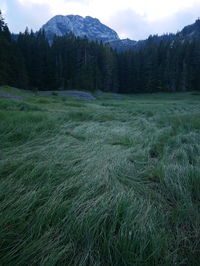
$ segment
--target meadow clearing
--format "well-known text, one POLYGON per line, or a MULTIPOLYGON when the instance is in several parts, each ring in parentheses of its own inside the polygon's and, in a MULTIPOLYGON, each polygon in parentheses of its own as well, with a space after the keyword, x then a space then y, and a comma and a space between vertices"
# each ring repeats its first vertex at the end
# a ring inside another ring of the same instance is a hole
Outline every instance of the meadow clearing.
POLYGON ((109 94, 100 94, 96 100, 87 100, 75 99, 69 96, 52 95, 44 97, 9 88, 6 92, 24 97, 24 100, 0 98, 0 105, 0 239, 0 265, 111 265, 115 266, 132 265, 199 265, 200 261, 200 93, 193 92, 168 94, 167 93, 128 95, 116 98, 109 94))

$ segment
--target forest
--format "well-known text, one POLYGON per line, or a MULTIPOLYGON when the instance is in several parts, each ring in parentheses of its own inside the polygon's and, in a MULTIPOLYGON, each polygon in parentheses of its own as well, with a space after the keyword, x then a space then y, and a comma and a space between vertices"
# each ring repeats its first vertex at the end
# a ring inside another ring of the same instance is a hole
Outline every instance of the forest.
POLYGON ((0 85, 6 85, 32 90, 78 89, 83 90, 94 91, 98 90, 123 93, 170 92, 181 91, 200 90, 200 78, 198 70, 200 66, 200 42, 199 38, 182 41, 178 39, 172 41, 169 35, 158 42, 156 36, 150 36, 145 45, 138 49, 119 52, 113 49, 107 44, 76 37, 72 33, 62 37, 55 37, 52 43, 47 40, 44 32, 40 31, 35 33, 27 28, 24 33, 17 35, 12 35, 1 14, 0 21, 0 85))

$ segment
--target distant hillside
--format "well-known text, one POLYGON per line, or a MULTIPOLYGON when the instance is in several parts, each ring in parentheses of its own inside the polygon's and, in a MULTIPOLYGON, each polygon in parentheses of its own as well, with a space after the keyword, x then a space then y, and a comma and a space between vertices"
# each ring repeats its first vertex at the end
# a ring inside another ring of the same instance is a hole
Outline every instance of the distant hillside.
POLYGON ((200 19, 197 19, 194 24, 189 25, 183 28, 183 30, 179 33, 176 35, 180 37, 189 39, 190 38, 196 38, 200 39, 200 19))

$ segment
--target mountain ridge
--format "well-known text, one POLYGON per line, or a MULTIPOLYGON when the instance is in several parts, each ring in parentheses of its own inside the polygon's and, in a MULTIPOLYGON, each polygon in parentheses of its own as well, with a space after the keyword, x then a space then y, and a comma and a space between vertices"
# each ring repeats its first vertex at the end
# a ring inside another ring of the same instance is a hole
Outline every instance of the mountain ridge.
POLYGON ((145 40, 141 40, 137 41, 129 39, 120 39, 116 31, 105 25, 101 23, 99 19, 89 16, 83 17, 79 15, 56 15, 44 24, 41 28, 45 33, 49 41, 53 40, 54 36, 62 36, 66 34, 72 33, 76 36, 81 38, 86 37, 91 40, 101 41, 104 43, 108 43, 114 49, 121 51, 140 49, 142 47, 150 40, 158 43, 161 41, 174 41, 176 40, 184 42, 184 41, 196 38, 200 39, 200 20, 199 18, 192 24, 186 26, 179 32, 160 35, 151 35, 145 40))

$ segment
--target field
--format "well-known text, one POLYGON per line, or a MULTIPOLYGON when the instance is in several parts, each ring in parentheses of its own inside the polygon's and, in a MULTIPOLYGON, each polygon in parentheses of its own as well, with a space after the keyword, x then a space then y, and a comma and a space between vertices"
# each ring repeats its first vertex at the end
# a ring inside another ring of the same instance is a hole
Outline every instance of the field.
POLYGON ((142 265, 200 265, 200 94, 194 92, 188 93, 133 95, 115 98, 110 94, 103 94, 91 101, 55 95, 44 97, 9 89, 25 99, 22 100, 0 98, 0 213, 0 265, 101 265, 105 266, 142 265))

